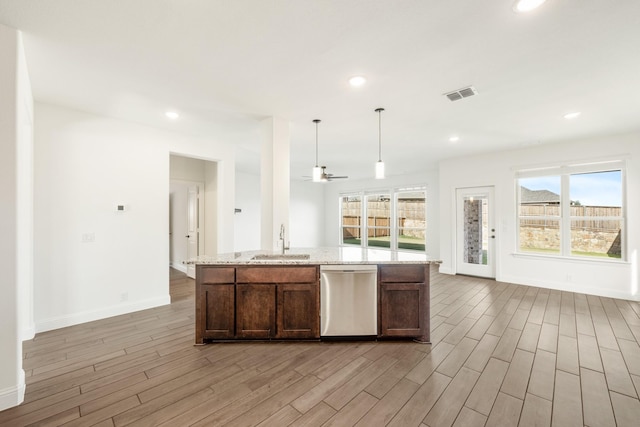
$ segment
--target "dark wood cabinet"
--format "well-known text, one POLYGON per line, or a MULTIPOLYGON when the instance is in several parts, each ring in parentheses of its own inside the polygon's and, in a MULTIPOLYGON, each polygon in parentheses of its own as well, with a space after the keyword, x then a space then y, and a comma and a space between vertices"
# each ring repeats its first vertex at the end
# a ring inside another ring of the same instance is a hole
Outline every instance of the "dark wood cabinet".
POLYGON ((277 284, 277 338, 284 338, 311 339, 319 338, 320 325, 319 308, 318 303, 319 299, 318 288, 315 284, 277 284))
POLYGON ((236 284, 236 332, 238 338, 269 339, 274 337, 276 332, 276 324, 275 320, 276 308, 276 291, 275 286, 268 284, 236 284))
POLYGON ((309 266, 250 266, 242 265, 230 266, 198 265, 196 276, 196 343, 201 344, 209 340, 250 339, 319 339, 320 324, 319 315, 319 267, 315 265, 309 266))
POLYGON ((235 333, 235 269, 229 268, 218 268, 214 269, 203 266, 197 266, 196 271, 197 282, 196 291, 196 343, 201 344, 207 339, 229 339, 234 337, 235 333))
POLYGON ((378 270, 378 292, 379 296, 378 315, 378 332, 380 337, 413 337, 422 342, 430 342, 429 264, 425 265, 379 265, 378 270))
POLYGON ((213 339, 226 339, 234 337, 234 312, 235 290, 233 284, 219 284, 215 285, 203 285, 201 290, 203 303, 202 312, 204 328, 203 333, 204 338, 213 339))

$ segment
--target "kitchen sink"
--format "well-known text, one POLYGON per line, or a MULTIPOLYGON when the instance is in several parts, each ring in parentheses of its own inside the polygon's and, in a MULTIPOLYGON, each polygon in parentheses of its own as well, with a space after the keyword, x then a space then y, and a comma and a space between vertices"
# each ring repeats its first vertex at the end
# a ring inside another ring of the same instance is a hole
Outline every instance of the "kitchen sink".
POLYGON ((258 254, 251 258, 253 260, 308 260, 311 256, 308 254, 258 254))

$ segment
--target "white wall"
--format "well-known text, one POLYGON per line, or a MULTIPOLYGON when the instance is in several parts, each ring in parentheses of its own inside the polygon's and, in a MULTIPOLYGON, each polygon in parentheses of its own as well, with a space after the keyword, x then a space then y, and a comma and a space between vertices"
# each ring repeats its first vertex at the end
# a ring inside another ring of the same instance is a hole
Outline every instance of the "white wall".
POLYGON ((640 245, 640 196, 640 134, 632 134, 588 139, 557 144, 541 145, 524 149, 456 159, 440 162, 440 211, 442 272, 455 273, 455 189, 463 187, 495 186, 497 265, 496 280, 620 298, 640 299, 638 287, 638 268, 640 245), (568 164, 608 159, 614 157, 626 158, 627 218, 627 262, 610 262, 590 260, 563 259, 530 255, 515 255, 516 247, 517 221, 515 172, 519 169, 538 166, 568 164))
MULTIPOLYGON (((204 174, 205 192, 204 199, 205 203, 204 208, 204 225, 205 229, 204 242, 204 246, 200 251, 206 255, 217 255, 219 238, 223 236, 226 229, 230 229, 233 234, 233 227, 230 226, 233 220, 233 205, 219 205, 218 200, 223 190, 219 191, 220 171, 216 162, 205 162, 204 169, 204 174), (224 215, 220 215, 220 207, 223 209, 224 215)), ((227 252, 233 249, 234 237, 230 242, 226 243, 223 252, 227 252)), ((232 186, 224 190, 234 194, 234 190, 235 185, 231 184, 232 186)))
POLYGON ((33 234, 34 221, 33 210, 34 179, 33 108, 33 97, 20 32, 19 37, 17 87, 17 135, 18 139, 17 154, 17 166, 18 196, 17 215, 18 222, 17 233, 17 269, 19 290, 18 301, 18 306, 20 310, 20 329, 23 340, 32 339, 35 334, 33 303, 33 279, 34 257, 33 234))
POLYGON ((0 24, 0 207, 0 298, 0 410, 15 406, 23 401, 25 388, 25 376, 22 366, 22 340, 33 332, 31 307, 33 254, 32 231, 33 227, 32 216, 32 123, 33 99, 23 49, 21 33, 0 24))
MULTIPOLYGON (((36 104, 35 151, 35 323, 39 332, 168 303, 169 201, 170 153, 216 161, 221 165, 223 186, 220 194, 221 218, 232 218, 234 169, 233 148, 220 142, 197 138, 46 104, 36 104), (126 204, 127 210, 123 213, 116 212, 116 204, 126 204)), ((218 246, 225 249, 233 246, 233 230, 226 229, 217 236, 218 246)))
POLYGON ((245 173, 236 172, 235 203, 235 208, 239 208, 243 211, 234 215, 235 242, 234 247, 236 251, 258 250, 261 246, 261 197, 260 192, 261 184, 259 175, 253 175, 245 173))
POLYGON ((279 239, 281 225, 284 225, 287 236, 290 228, 290 212, 289 208, 290 198, 290 125, 288 121, 277 117, 271 117, 261 121, 262 138, 260 171, 261 179, 260 195, 261 199, 261 248, 265 250, 276 250, 281 243, 279 239))
POLYGON ((291 181, 290 190, 290 231, 287 236, 290 240, 290 247, 319 247, 324 246, 325 240, 325 218, 324 193, 326 186, 308 181, 291 181))
POLYGON ((173 180, 177 180, 195 182, 205 182, 205 161, 198 159, 175 155, 170 155, 170 178, 173 180))
POLYGON ((324 184, 315 184, 326 186, 324 192, 324 208, 325 221, 324 246, 335 246, 339 244, 340 232, 340 210, 339 199, 341 194, 362 191, 371 191, 386 190, 421 186, 425 186, 427 190, 427 213, 426 252, 431 258, 439 259, 439 211, 438 207, 439 195, 438 172, 433 169, 420 174, 399 176, 390 176, 383 180, 370 179, 366 180, 355 180, 335 181, 324 184))
MULTIPOLYGON (((290 181, 289 217, 290 228, 287 233, 291 248, 319 247, 324 245, 324 186, 309 182, 297 181, 290 181)), ((242 209, 242 212, 235 215, 235 251, 257 250, 261 248, 260 234, 261 220, 260 176, 236 172, 236 207, 242 209)))
POLYGON ((181 262, 188 259, 187 237, 184 237, 188 234, 187 225, 188 217, 187 213, 188 195, 189 184, 184 182, 171 180, 170 186, 170 265, 174 268, 186 273, 186 266, 181 262))

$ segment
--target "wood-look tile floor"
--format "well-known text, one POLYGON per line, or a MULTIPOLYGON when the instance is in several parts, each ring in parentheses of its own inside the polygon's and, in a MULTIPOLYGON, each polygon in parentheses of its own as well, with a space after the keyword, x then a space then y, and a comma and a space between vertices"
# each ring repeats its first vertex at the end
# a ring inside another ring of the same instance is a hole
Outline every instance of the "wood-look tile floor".
POLYGON ((172 305, 43 333, 24 343, 24 367, 28 377, 24 404, 0 413, 1 426, 49 425, 82 426, 254 426, 377 426, 514 426, 518 425, 589 426, 640 426, 640 303, 523 286, 467 277, 432 274, 432 345, 409 342, 375 342, 231 343, 194 347, 194 282, 173 270, 171 276, 172 305))

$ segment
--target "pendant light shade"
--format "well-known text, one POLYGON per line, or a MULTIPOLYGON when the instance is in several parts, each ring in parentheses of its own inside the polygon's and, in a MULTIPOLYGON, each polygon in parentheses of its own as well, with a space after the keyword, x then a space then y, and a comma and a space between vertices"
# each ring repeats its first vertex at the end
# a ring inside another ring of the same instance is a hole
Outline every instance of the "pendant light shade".
POLYGON ((316 129, 315 155, 315 165, 312 170, 312 182, 322 182, 322 168, 318 164, 318 124, 322 121, 318 119, 314 119, 313 122, 315 123, 316 129))
POLYGON ((377 112, 379 117, 379 158, 375 165, 375 179, 385 179, 385 167, 384 163, 381 158, 381 112, 384 111, 384 108, 378 108, 374 111, 377 112))
POLYGON ((380 160, 381 161, 376 162, 375 167, 375 178, 378 179, 384 179, 385 177, 385 166, 384 162, 380 160))

